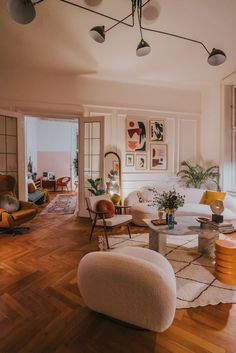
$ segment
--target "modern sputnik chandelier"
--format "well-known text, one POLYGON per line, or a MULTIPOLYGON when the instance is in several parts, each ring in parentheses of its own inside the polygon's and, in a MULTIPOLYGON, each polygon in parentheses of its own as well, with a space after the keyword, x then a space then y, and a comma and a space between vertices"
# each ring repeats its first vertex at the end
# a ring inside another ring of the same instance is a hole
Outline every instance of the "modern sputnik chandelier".
MULTIPOLYGON (((137 56, 144 56, 150 53, 151 49, 150 45, 143 39, 143 31, 147 31, 169 36, 192 42, 202 46, 208 54, 208 63, 213 66, 217 66, 225 62, 226 56, 222 50, 214 48, 210 52, 203 42, 186 37, 171 33, 144 27, 142 24, 142 10, 151 0, 144 1, 140 0, 131 0, 131 10, 128 15, 121 19, 117 19, 95 10, 78 4, 68 0, 57 0, 64 3, 96 14, 115 22, 115 24, 107 28, 104 26, 97 26, 92 28, 89 32, 91 36, 96 42, 101 43, 105 42, 106 33, 113 29, 115 27, 121 24, 122 25, 130 27, 134 27, 135 23, 135 14, 137 16, 140 34, 141 39, 136 50, 137 56), (131 23, 126 22, 127 18, 131 18, 131 23)), ((35 7, 46 0, 7 0, 7 8, 10 15, 17 23, 26 24, 32 22, 36 15, 35 7)))

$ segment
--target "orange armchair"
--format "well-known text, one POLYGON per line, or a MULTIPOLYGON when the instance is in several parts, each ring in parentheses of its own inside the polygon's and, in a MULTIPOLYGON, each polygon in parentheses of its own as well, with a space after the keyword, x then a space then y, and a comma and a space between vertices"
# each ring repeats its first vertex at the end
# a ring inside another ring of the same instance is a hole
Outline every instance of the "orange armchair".
POLYGON ((63 187, 66 187, 67 189, 67 191, 69 191, 68 186, 69 181, 70 183, 71 177, 61 177, 62 178, 58 178, 56 181, 56 190, 59 186, 60 187, 62 188, 61 190, 63 191, 63 187))
MULTIPOLYGON (((23 230, 30 229, 27 227, 23 227, 19 228, 18 226, 30 220, 35 217, 37 213, 38 207, 34 204, 32 202, 20 201, 20 205, 19 210, 10 213, 0 207, 0 233, 6 232, 15 233, 18 231, 23 230)), ((12 176, 8 175, 0 175, 0 194, 9 194, 7 195, 15 196, 16 179, 12 176)))

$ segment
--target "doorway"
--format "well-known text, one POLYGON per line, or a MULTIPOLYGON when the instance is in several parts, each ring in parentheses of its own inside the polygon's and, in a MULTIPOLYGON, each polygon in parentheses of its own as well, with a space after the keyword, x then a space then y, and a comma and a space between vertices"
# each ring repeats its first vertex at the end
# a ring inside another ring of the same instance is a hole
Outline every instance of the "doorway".
MULTIPOLYGON (((33 181, 37 188, 41 187, 47 189, 51 195, 59 193, 77 192, 78 180, 78 118, 69 119, 63 118, 52 118, 33 116, 25 116, 25 135, 26 167, 26 178, 28 186, 33 181)), ((32 196, 28 189, 28 200, 32 196)))

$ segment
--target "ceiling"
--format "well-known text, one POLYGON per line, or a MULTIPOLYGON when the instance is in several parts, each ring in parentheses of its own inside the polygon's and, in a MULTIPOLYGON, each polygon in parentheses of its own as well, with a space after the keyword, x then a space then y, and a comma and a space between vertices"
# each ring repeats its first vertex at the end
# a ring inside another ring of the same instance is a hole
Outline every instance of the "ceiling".
MULTIPOLYGON (((137 21, 134 28, 119 25, 106 34, 106 41, 101 44, 94 42, 88 34, 89 29, 97 25, 111 26, 115 22, 66 4, 58 0, 45 0, 36 6, 36 19, 28 25, 21 25, 14 22, 10 17, 6 9, 6 0, 1 0, 0 5, 0 21, 1 25, 0 38, 1 47, 0 64, 0 70, 23 70, 45 72, 49 71, 69 75, 83 75, 108 80, 156 85, 190 86, 206 84, 224 77, 236 69, 236 42, 234 36, 236 29, 235 15, 236 11, 236 0, 158 0, 160 11, 158 18, 154 21, 144 23, 146 27, 174 33, 201 41, 205 44, 209 51, 214 47, 223 50, 227 56, 227 61, 219 67, 212 67, 207 62, 207 53, 202 46, 194 43, 160 34, 148 32, 143 32, 144 39, 150 44, 152 50, 148 56, 136 57, 136 48, 140 40, 140 36, 137 21)), ((117 18, 122 18, 131 12, 131 0, 103 0, 100 5, 91 8, 117 18)), ((72 0, 83 6, 88 6, 84 0, 72 0)), ((97 0, 87 0, 87 3, 92 3, 97 0)))

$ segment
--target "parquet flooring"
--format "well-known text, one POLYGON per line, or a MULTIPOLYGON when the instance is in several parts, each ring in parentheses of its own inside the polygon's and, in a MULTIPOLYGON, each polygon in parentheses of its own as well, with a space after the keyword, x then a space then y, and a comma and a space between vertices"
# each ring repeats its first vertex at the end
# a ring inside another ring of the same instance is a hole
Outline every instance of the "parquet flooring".
MULTIPOLYGON (((140 353, 236 353, 236 305, 229 304, 184 310, 177 310, 173 324, 166 332, 159 334, 143 330, 139 330, 120 324, 90 310, 86 307, 78 291, 76 279, 77 266, 81 258, 88 252, 97 250, 96 236, 91 242, 88 241, 90 226, 88 220, 79 220, 70 215, 60 215, 56 216, 48 215, 39 215, 29 223, 31 228, 29 232, 21 235, 0 235, 0 353, 140 353)), ((132 227, 132 232, 143 232, 144 228, 132 227)))

